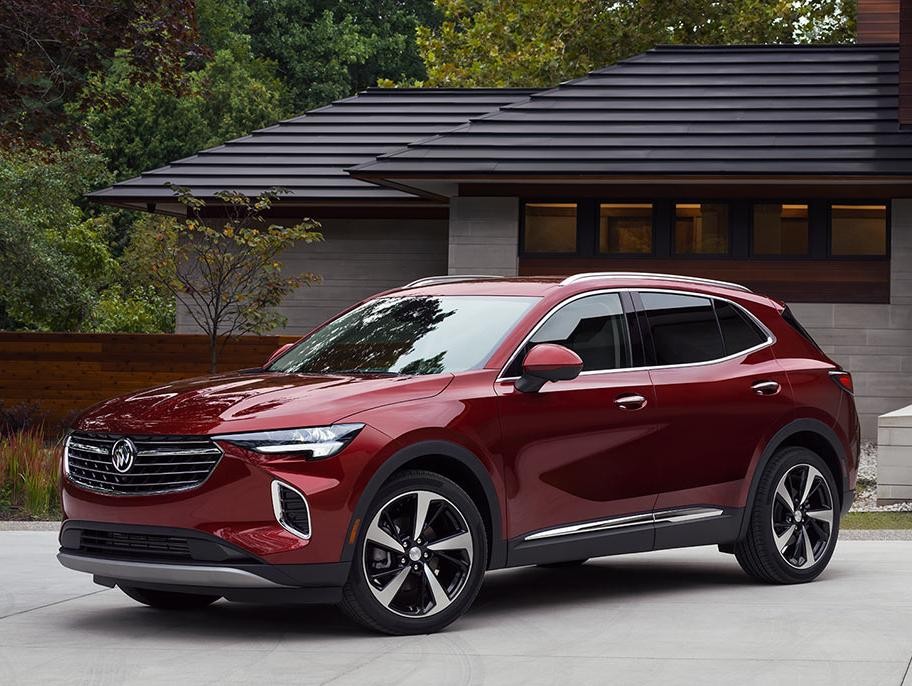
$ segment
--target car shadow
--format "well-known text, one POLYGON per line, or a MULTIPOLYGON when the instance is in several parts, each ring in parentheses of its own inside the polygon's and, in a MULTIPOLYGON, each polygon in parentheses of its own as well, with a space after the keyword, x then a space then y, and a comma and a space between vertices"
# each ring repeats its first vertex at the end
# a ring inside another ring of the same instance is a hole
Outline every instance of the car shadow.
MULTIPOLYGON (((605 558, 591 561, 580 567, 562 568, 530 567, 490 572, 470 612, 472 618, 496 619, 516 611, 547 610, 584 603, 643 602, 701 591, 761 585, 742 572, 734 562, 720 555, 718 560, 676 560, 672 557, 657 559, 647 555, 642 560, 605 558)), ((123 603, 66 616, 74 630, 99 634, 124 633, 124 627, 134 623, 139 625, 137 633, 167 632, 170 639, 190 640, 199 637, 230 639, 242 636, 266 641, 290 634, 302 637, 326 638, 378 636, 352 623, 335 607, 311 605, 260 605, 220 602, 204 610, 183 612, 163 612, 141 606, 123 596, 123 603)), ((838 575, 837 571, 829 569, 817 584, 838 575)), ((449 631, 460 631, 458 623, 449 631)))

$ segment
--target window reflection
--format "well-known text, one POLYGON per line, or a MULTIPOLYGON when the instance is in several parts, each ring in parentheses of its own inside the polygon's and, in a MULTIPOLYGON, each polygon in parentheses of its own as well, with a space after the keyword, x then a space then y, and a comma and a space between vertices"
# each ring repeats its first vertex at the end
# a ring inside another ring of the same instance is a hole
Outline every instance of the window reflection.
POLYGON ((675 254, 711 254, 721 255, 729 253, 729 207, 725 204, 695 203, 677 203, 676 207, 675 230, 675 254))
POLYGON ((831 205, 831 254, 835 256, 886 256, 886 205, 874 204, 870 205, 831 205))
POLYGON ((800 256, 808 254, 809 244, 809 217, 807 204, 754 204, 753 209, 753 255, 771 255, 800 256))
POLYGON ((524 251, 532 253, 575 253, 577 249, 577 205, 573 203, 526 203, 525 208, 524 241, 524 251))
POLYGON ((652 238, 653 234, 652 204, 643 203, 641 204, 601 204, 599 214, 599 249, 601 253, 616 254, 649 254, 653 252, 652 238))

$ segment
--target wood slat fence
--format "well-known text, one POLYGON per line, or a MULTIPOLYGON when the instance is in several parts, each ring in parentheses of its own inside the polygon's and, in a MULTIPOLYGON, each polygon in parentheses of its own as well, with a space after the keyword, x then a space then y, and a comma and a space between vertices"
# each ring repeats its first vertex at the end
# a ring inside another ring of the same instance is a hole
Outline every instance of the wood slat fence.
MULTIPOLYGON (((75 413, 107 398, 178 379, 208 374, 208 339, 202 335, 164 334, 93 334, 0 332, 0 400, 6 408, 24 404, 35 404, 51 424, 68 420, 75 413)), ((261 366, 276 348, 298 338, 294 336, 243 336, 229 343, 222 352, 219 362, 219 371, 261 366)))

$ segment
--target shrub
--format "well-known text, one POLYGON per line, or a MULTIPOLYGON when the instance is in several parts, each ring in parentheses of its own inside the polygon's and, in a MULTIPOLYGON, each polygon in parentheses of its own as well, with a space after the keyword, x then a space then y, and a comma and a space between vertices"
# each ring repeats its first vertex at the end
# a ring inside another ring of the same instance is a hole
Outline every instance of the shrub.
POLYGON ((0 438, 0 485, 4 494, 8 495, 10 508, 21 509, 27 516, 37 518, 56 515, 58 507, 57 495, 59 476, 55 445, 47 445, 41 426, 33 426, 0 438))

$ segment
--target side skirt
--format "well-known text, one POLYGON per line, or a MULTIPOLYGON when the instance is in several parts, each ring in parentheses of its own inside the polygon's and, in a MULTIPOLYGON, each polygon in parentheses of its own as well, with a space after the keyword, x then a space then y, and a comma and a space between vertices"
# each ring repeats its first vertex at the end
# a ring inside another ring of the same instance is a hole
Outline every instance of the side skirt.
POLYGON ((509 541, 507 567, 540 564, 680 547, 730 543, 737 540, 744 509, 709 506, 699 506, 622 516, 604 520, 586 522, 534 532, 509 541))

